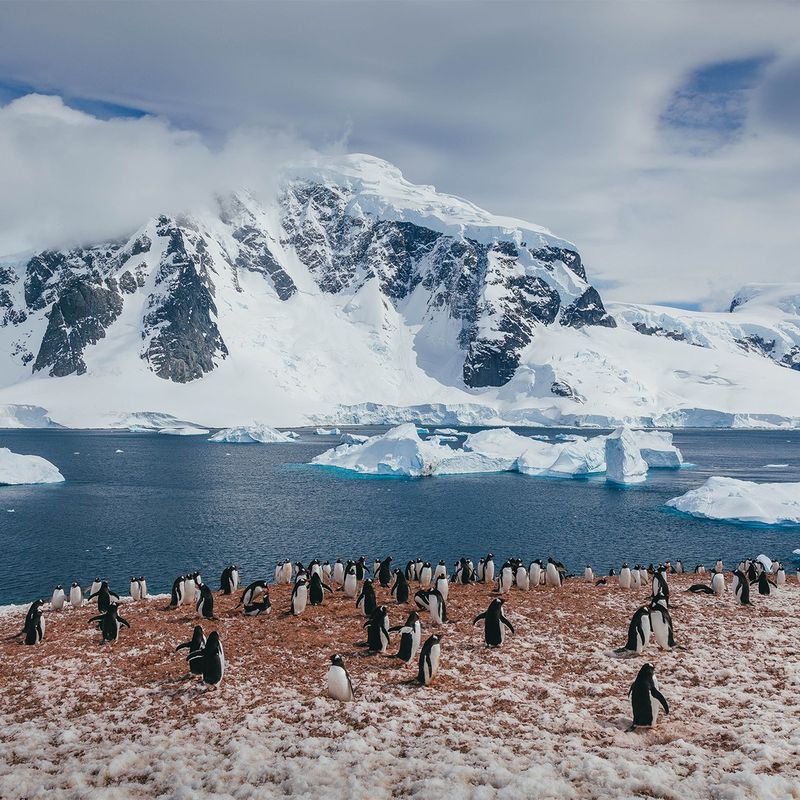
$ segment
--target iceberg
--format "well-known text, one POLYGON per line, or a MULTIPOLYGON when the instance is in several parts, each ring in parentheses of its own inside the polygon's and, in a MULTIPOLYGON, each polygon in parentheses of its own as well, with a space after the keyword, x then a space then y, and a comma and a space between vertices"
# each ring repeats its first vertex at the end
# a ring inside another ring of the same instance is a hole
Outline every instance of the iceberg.
POLYGON ((648 464, 642 456, 639 447, 636 436, 629 428, 620 427, 607 437, 605 443, 606 480, 610 482, 625 485, 629 484, 640 483, 646 480, 648 469, 648 464))
POLYGON ((777 526, 800 525, 800 482, 782 483, 758 483, 727 477, 715 476, 707 479, 703 485, 667 502, 666 506, 698 518, 726 521, 741 524, 756 524, 777 526))
POLYGON ((297 432, 289 430, 291 431, 284 431, 280 432, 285 436, 293 440, 298 440, 302 438, 297 432))
POLYGON ((179 436, 189 436, 206 435, 210 433, 208 429, 197 427, 186 425, 188 426, 168 427, 159 428, 157 432, 159 434, 179 436))
POLYGON ((219 431, 207 440, 211 442, 222 443, 256 444, 292 442, 294 438, 264 424, 257 423, 250 426, 240 426, 224 429, 219 431))
POLYGON ((434 435, 447 436, 465 436, 468 435, 461 432, 454 428, 437 428, 433 430, 434 435))
POLYGON ((338 436, 342 432, 337 428, 328 429, 317 427, 314 433, 319 436, 329 436, 333 435, 338 436))
POLYGON ((679 468, 683 463, 682 453, 673 444, 672 433, 659 431, 632 431, 641 456, 650 468, 679 468))
POLYGON ((341 435, 340 441, 345 444, 359 444, 367 441, 369 437, 362 435, 346 432, 341 435))
POLYGON ((0 485, 19 485, 56 483, 63 482, 64 478, 56 466, 41 456, 16 454, 7 448, 0 448, 0 485))

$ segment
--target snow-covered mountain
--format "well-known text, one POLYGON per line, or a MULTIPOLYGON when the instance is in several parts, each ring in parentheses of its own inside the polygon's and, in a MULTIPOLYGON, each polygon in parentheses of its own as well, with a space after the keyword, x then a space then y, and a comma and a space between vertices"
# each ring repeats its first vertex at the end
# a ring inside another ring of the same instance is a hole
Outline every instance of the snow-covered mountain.
POLYGON ((492 215, 464 200, 408 183, 396 168, 373 157, 357 155, 333 159, 317 166, 287 170, 276 197, 258 199, 246 191, 220 198, 217 210, 174 217, 156 214, 125 240, 0 259, 0 404, 36 404, 62 425, 102 425, 147 408, 212 425, 232 425, 257 418, 276 424, 298 424, 313 418, 346 421, 424 417, 446 420, 600 424, 631 421, 643 424, 771 424, 800 415, 800 286, 745 286, 727 314, 694 313, 661 307, 614 304, 608 307, 590 283, 576 246, 529 222, 492 215))

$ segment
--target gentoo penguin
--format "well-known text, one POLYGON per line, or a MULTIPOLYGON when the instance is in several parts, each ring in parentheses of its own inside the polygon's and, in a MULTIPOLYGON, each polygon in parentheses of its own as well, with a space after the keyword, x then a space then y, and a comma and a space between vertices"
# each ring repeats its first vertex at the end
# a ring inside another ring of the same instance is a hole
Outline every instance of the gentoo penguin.
POLYGON ((488 553, 484 561, 484 582, 488 584, 492 584, 494 580, 495 567, 494 556, 492 553, 488 553))
POLYGON ((293 569, 292 564, 289 559, 285 559, 282 566, 281 577, 281 582, 288 585, 292 583, 293 569))
POLYGON ((301 577, 295 582, 291 597, 291 614, 298 616, 305 610, 308 599, 308 582, 305 577, 301 577))
POLYGON ((92 583, 88 592, 89 598, 93 595, 98 591, 100 587, 102 582, 100 578, 96 577, 92 583))
POLYGON ((201 584, 198 591, 195 606, 198 614, 207 619, 215 619, 213 614, 214 606, 214 600, 213 595, 209 587, 205 584, 201 584))
POLYGON ((226 595, 231 595, 238 589, 238 574, 234 579, 234 575, 237 571, 234 565, 230 565, 225 567, 221 574, 220 583, 220 590, 226 595))
POLYGON ((429 611, 430 597, 430 591, 428 590, 420 589, 415 592, 414 597, 415 604, 420 610, 429 611))
POLYGON ((618 585, 622 588, 627 589, 631 589, 632 580, 631 571, 627 563, 623 563, 619 576, 618 581, 618 585))
POLYGON ((364 579, 365 574, 368 570, 366 563, 366 556, 362 556, 355 564, 356 570, 356 577, 359 582, 364 579))
POLYGON ((149 593, 145 577, 140 575, 137 580, 139 587, 139 593, 140 599, 148 599, 149 593))
POLYGON ((587 565, 584 570, 583 576, 585 581, 591 583, 594 581, 594 574, 591 566, 587 565))
POLYGON ((412 628, 405 626, 399 627, 400 639, 400 643, 398 653, 394 656, 408 665, 414 658, 416 654, 414 634, 412 628))
POLYGON ((659 567, 659 569, 654 572, 652 580, 652 593, 653 597, 663 596, 663 597, 668 603, 669 597, 669 589, 665 574, 665 570, 663 567, 659 567))
POLYGON ((639 571, 639 586, 646 586, 649 580, 649 576, 648 572, 645 567, 640 566, 639 571))
POLYGON ((196 573, 187 574, 184 579, 184 598, 183 602, 189 604, 194 604, 197 586, 195 577, 196 573))
POLYGON ((433 572, 430 562, 425 562, 421 568, 419 581, 421 589, 429 589, 431 586, 433 572))
POLYGON ((527 591, 530 587, 530 583, 528 571, 521 563, 517 568, 516 573, 516 585, 519 590, 527 591))
POLYGON ((552 558, 548 558, 548 561, 546 569, 546 585, 551 586, 560 587, 564 578, 552 558))
POLYGON ((770 586, 774 585, 768 578, 768 570, 762 569, 759 573, 757 580, 759 595, 770 595, 770 586))
POLYGON ((656 724, 659 711, 659 704, 663 707, 665 714, 669 713, 668 703, 659 690, 654 673, 654 668, 652 664, 646 662, 641 668, 628 693, 631 698, 633 716, 633 720, 629 731, 638 726, 651 726, 656 724))
POLYGON ((129 589, 130 596, 134 601, 141 600, 140 590, 140 586, 137 578, 132 577, 130 578, 129 589))
POLYGON ((651 634, 650 612, 648 607, 642 606, 636 610, 629 625, 627 640, 625 646, 614 651, 620 654, 639 655, 649 642, 651 634))
POLYGON ((478 562, 476 570, 476 581, 479 583, 483 583, 485 580, 485 558, 481 557, 478 562))
POLYGON ((340 587, 344 582, 344 578, 345 574, 344 565, 341 559, 337 559, 334 565, 333 570, 333 581, 340 587))
MULTIPOLYGON (((302 580, 308 581, 309 574, 301 562, 297 562, 295 566, 296 566, 296 570, 294 580, 295 585, 302 580)), ((291 579, 288 583, 292 583, 291 579)))
POLYGON ((513 571, 508 561, 506 562, 501 569, 497 579, 496 593, 500 594, 504 594, 508 592, 513 584, 513 571))
POLYGON ((268 591, 266 591, 261 595, 259 600, 244 606, 244 614, 247 616, 257 616, 263 614, 269 614, 271 611, 271 603, 268 591))
POLYGON ((372 581, 368 578, 363 582, 361 590, 356 601, 356 606, 367 618, 371 617, 377 607, 377 601, 372 581))
POLYGON ((505 628, 507 627, 513 635, 514 631, 513 626, 503 613, 504 600, 500 598, 495 598, 491 602, 487 610, 474 618, 473 626, 480 620, 484 620, 484 634, 486 645, 493 648, 502 645, 505 635, 505 628))
POLYGON ((428 593, 428 609, 431 619, 433 625, 438 626, 448 621, 447 615, 446 602, 441 594, 438 590, 434 589, 428 593))
POLYGON ((192 651, 188 656, 191 672, 202 675, 204 683, 211 686, 217 686, 223 679, 225 668, 225 662, 223 646, 217 631, 213 631, 209 636, 203 648, 197 651, 192 651))
POLYGON ((704 574, 706 573, 706 569, 704 565, 702 564, 697 564, 695 567, 694 572, 697 574, 704 574))
POLYGON ((380 568, 381 563, 382 563, 380 559, 376 559, 373 561, 372 574, 377 579, 380 568))
POLYGON ((253 582, 245 588, 236 607, 242 605, 246 606, 254 603, 257 597, 268 591, 267 582, 263 580, 258 580, 253 582))
POLYGON ((327 559, 322 566, 322 577, 324 581, 330 583, 332 579, 332 567, 327 559))
POLYGON ((540 560, 533 560, 529 566, 529 583, 530 587, 536 587, 541 583, 542 573, 542 565, 540 560))
POLYGON ((322 568, 319 559, 314 559, 310 562, 308 571, 310 576, 318 575, 321 579, 322 575, 322 568))
POLYGON ((189 649, 189 654, 186 659, 189 664, 189 672, 185 677, 190 677, 192 673, 197 675, 202 674, 202 663, 200 659, 196 659, 190 662, 191 654, 202 650, 206 643, 206 638, 202 626, 197 625, 194 627, 192 639, 177 646, 175 650, 177 652, 183 649, 189 649))
POLYGON ((439 635, 433 634, 425 641, 420 652, 418 664, 418 682, 424 686, 430 685, 437 675, 439 667, 441 650, 440 639, 439 635))
POLYGON ((403 604, 407 603, 409 595, 409 589, 407 580, 402 570, 396 568, 394 571, 395 580, 391 588, 391 593, 395 600, 399 604, 403 604))
POLYGON ((725 592, 725 579, 723 573, 715 571, 712 576, 711 587, 715 595, 720 596, 725 592))
POLYGON ((413 653, 415 654, 419 649, 421 641, 421 623, 418 614, 413 610, 408 616, 404 624, 389 628, 390 632, 402 631, 405 627, 411 629, 413 640, 413 653))
POLYGON ((751 585, 755 583, 758 579, 760 563, 753 561, 749 563, 747 570, 747 576, 749 581, 751 585))
POLYGON ((641 576, 640 571, 638 565, 631 572, 631 584, 632 588, 641 588, 641 576))
POLYGON ((778 568, 775 574, 775 579, 776 587, 781 587, 785 585, 786 581, 786 576, 784 568, 782 564, 778 564, 778 568))
POLYGON ((722 559, 717 559, 714 566, 714 572, 723 572, 724 568, 724 565, 722 559))
POLYGON ((62 610, 66 599, 62 585, 58 584, 55 588, 51 597, 51 609, 56 610, 62 610))
POLYGON ((703 584, 692 584, 686 591, 696 594, 715 594, 714 589, 707 585, 703 584))
POLYGON ((176 607, 180 605, 184 602, 184 598, 185 576, 182 575, 176 578, 172 585, 171 594, 170 607, 176 607))
POLYGON ((448 600, 449 592, 449 583, 446 574, 440 574, 434 581, 434 587, 441 595, 445 602, 448 600))
POLYGON ((23 630, 26 645, 34 645, 39 643, 43 640, 45 632, 46 624, 43 612, 44 599, 39 599, 30 606, 25 619, 23 630))
POLYGON ((345 667, 342 657, 338 654, 334 654, 331 658, 331 664, 328 671, 327 678, 327 692, 330 697, 339 701, 348 702, 354 700, 354 692, 350 677, 345 667))
POLYGON ((321 579, 321 572, 312 572, 308 587, 309 601, 311 605, 321 605, 324 599, 324 591, 334 592, 332 588, 321 579))
POLYGON ((113 642, 117 640, 121 626, 130 627, 129 623, 118 614, 118 603, 111 603, 108 609, 102 614, 89 619, 89 623, 98 623, 98 628, 101 632, 103 637, 103 644, 107 641, 113 642))
POLYGON ((743 605, 750 605, 750 584, 747 575, 737 570, 734 574, 733 579, 733 586, 734 594, 738 602, 743 605))
POLYGON ((367 645, 371 652, 385 652, 389 644, 389 622, 387 608, 386 606, 381 606, 374 611, 371 617, 364 625, 367 629, 368 638, 367 645))
POLYGON ((274 582, 277 584, 283 583, 283 561, 282 561, 275 565, 274 574, 274 582))
POLYGON ((391 584, 391 565, 393 558, 391 555, 380 562, 379 565, 377 574, 380 585, 386 589, 391 584))
POLYGON ((453 569, 453 580, 457 583, 461 583, 463 569, 461 561, 458 560, 454 562, 453 569))
POLYGON ((112 597, 117 603, 120 599, 118 595, 110 590, 107 581, 103 580, 98 589, 89 596, 88 600, 90 601, 96 597, 98 604, 98 610, 101 614, 106 612, 110 607, 112 603, 112 597))
POLYGON ((412 580, 416 580, 416 567, 414 561, 408 561, 404 572, 404 576, 407 582, 412 580))
POLYGON ((441 576, 447 577, 447 568, 444 560, 440 560, 434 571, 433 577, 434 581, 441 576))
MULTIPOLYGON (((356 598, 358 591, 358 582, 359 580, 357 576, 358 571, 357 564, 351 561, 349 561, 346 568, 343 585, 343 591, 346 597, 356 598)), ((362 576, 363 574, 363 567, 362 569, 362 576)))
POLYGON ((652 599, 650 606, 650 611, 651 627, 654 637, 661 648, 667 650, 675 646, 672 620, 667 605, 666 599, 663 596, 659 595, 652 599))
POLYGON ((463 557, 459 562, 459 576, 456 582, 466 585, 474 582, 474 567, 472 561, 463 557))
POLYGON ((77 582, 72 582, 69 594, 69 602, 72 607, 77 608, 81 606, 83 601, 82 590, 77 582))

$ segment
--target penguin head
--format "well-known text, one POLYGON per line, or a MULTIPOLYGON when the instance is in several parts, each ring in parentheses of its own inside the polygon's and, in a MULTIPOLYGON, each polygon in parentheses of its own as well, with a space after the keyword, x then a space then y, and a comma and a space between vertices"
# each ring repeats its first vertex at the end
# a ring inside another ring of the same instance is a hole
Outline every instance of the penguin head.
POLYGON ((331 657, 331 664, 339 667, 344 668, 344 662, 342 656, 339 654, 333 654, 331 657))
POLYGON ((654 667, 650 662, 643 664, 637 676, 637 680, 642 679, 650 679, 654 674, 654 667))
POLYGON ((59 584, 55 587, 57 591, 58 590, 63 589, 62 585, 60 584, 59 584))

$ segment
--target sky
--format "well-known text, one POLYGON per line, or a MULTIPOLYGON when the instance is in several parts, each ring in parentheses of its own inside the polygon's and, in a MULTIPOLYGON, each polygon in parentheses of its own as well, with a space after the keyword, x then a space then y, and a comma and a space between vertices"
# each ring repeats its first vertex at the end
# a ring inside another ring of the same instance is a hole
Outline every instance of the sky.
POLYGON ((409 180, 464 197, 491 211, 541 224, 578 245, 591 278, 608 300, 678 304, 690 308, 724 308, 743 282, 800 280, 800 4, 775 2, 454 2, 113 2, 0 2, 0 254, 125 233, 156 213, 203 205, 218 191, 247 184, 268 195, 280 164, 316 153, 365 152, 395 163, 409 180))

